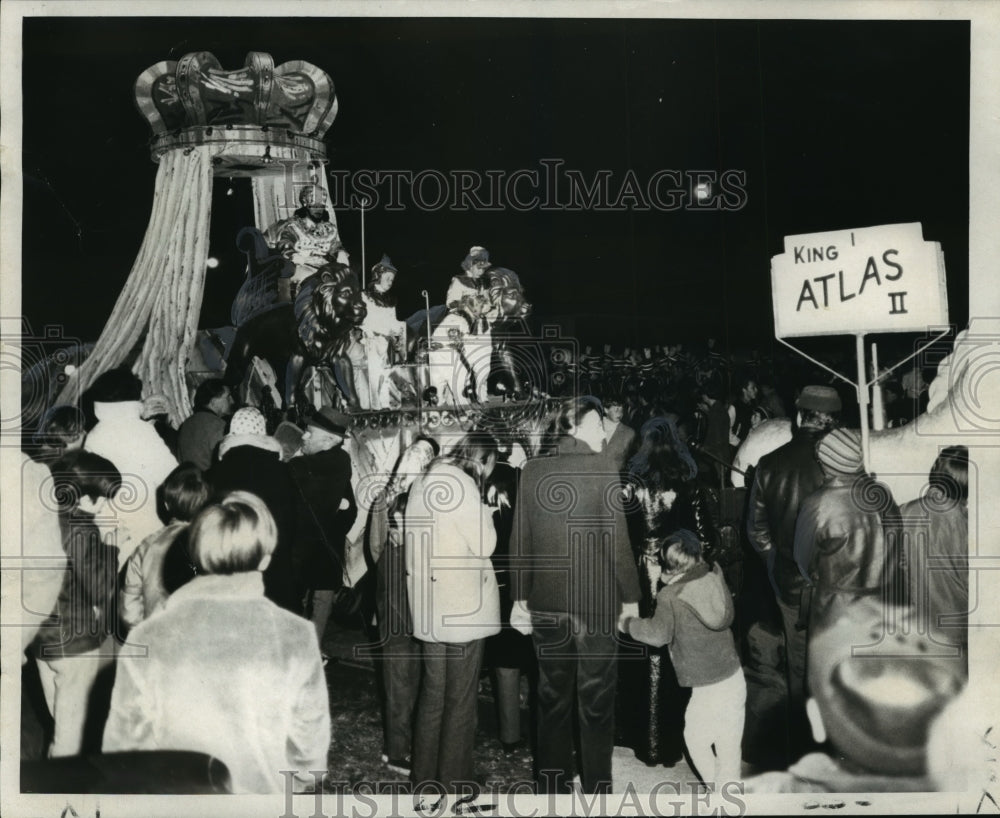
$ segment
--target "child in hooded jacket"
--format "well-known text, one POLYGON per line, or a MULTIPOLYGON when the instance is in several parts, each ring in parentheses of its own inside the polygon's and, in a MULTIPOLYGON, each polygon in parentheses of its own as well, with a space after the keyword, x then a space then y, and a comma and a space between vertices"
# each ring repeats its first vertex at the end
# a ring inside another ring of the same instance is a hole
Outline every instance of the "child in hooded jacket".
POLYGON ((625 624, 628 633, 636 640, 656 647, 667 646, 680 685, 693 689, 685 714, 684 740, 701 781, 718 786, 741 779, 741 742, 745 716, 746 684, 730 628, 734 615, 733 601, 718 565, 709 566, 703 559, 703 545, 693 532, 682 529, 666 537, 660 548, 661 587, 657 595, 654 615, 647 618, 630 617, 625 624))

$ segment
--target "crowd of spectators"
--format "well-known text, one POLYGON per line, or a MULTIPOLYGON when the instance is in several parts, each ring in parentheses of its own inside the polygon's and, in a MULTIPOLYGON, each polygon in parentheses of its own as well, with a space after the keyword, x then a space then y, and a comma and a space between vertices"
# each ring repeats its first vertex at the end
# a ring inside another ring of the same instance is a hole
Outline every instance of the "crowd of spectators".
POLYGON ((377 581, 374 610, 365 609, 382 652, 384 763, 413 782, 437 781, 447 790, 477 778, 472 765, 480 674, 491 667, 500 716, 498 740, 506 752, 531 745, 541 792, 610 790, 612 747, 626 741, 649 764, 674 764, 683 749, 705 786, 743 778, 751 791, 934 789, 926 761, 927 734, 937 714, 961 693, 968 673, 968 457, 964 446, 945 447, 930 473, 927 497, 899 509, 887 489, 865 473, 859 433, 844 423, 843 398, 830 384, 752 353, 735 362, 709 345, 698 355, 679 346, 559 356, 549 384, 553 397, 575 384, 533 439, 518 428, 410 432, 380 490, 360 509, 351 457, 343 445, 352 435, 352 417, 327 406, 277 434, 256 406, 238 406, 222 381, 205 380, 194 394, 195 413, 177 430, 157 429, 140 381, 125 368, 102 374, 77 406, 51 408, 25 459, 26 473, 52 490, 36 492, 34 552, 62 558, 65 568, 24 586, 41 618, 25 635, 26 657, 35 658, 54 728, 48 755, 172 749, 205 752, 228 765, 234 792, 279 792, 286 786, 281 770, 300 770, 299 788, 310 785, 309 770, 324 769, 331 739, 323 639, 333 608, 353 596, 346 564, 349 532, 359 529, 377 581), (768 743, 781 745, 775 761, 763 762, 749 730, 763 698, 779 703, 768 743), (754 429, 779 420, 787 434, 746 464, 737 455, 754 429), (520 676, 532 679, 535 735, 521 736, 520 676), (885 628, 893 647, 863 661, 850 648, 885 628), (908 696, 887 701, 884 690, 901 684, 908 696), (122 648, 133 643, 149 647, 141 660, 122 648), (895 627, 916 616, 932 628, 895 627), (759 650, 770 634, 782 650, 759 650))

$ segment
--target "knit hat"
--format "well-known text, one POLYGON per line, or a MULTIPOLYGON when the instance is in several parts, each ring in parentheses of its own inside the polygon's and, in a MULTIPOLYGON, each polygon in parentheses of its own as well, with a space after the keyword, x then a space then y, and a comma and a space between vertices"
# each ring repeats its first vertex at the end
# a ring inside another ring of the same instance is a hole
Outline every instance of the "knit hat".
POLYGON ((345 414, 330 407, 325 406, 318 409, 314 414, 310 416, 307 422, 307 426, 313 426, 341 436, 345 436, 351 423, 351 418, 345 414))
POLYGON ((839 412, 842 408, 842 403, 839 394, 833 387, 825 386, 810 385, 803 388, 796 402, 796 408, 824 412, 839 412))
POLYGON ((236 411, 230 420, 229 431, 219 443, 218 456, 222 460, 231 449, 243 446, 249 446, 283 455, 282 445, 267 433, 265 417, 256 407, 245 407, 236 411))
POLYGON ((266 435, 266 421, 262 413, 256 407, 245 407, 236 411, 231 418, 229 429, 229 434, 234 435, 248 434, 253 435, 266 435))
POLYGON ((863 457, 860 432, 858 430, 838 428, 832 430, 817 442, 816 454, 825 474, 831 476, 839 474, 844 475, 852 475, 863 471, 863 457))
POLYGON ((489 254, 487 250, 480 246, 475 246, 470 249, 468 254, 460 266, 467 272, 478 262, 489 263, 489 254))
POLYGON ((809 689, 817 703, 829 739, 839 755, 867 771, 879 774, 916 776, 924 774, 929 726, 937 715, 960 691, 964 683, 961 659, 944 655, 945 648, 920 634, 906 622, 906 611, 886 608, 879 600, 863 599, 842 608, 838 618, 809 637, 809 689), (896 632, 888 632, 889 623, 895 623, 896 632))

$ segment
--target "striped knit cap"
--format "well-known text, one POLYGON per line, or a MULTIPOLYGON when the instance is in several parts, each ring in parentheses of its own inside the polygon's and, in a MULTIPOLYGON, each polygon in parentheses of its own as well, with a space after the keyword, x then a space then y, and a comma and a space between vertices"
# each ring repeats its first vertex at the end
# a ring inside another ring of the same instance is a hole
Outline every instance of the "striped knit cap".
POLYGON ((860 431, 852 429, 835 428, 820 440, 816 448, 817 457, 826 475, 842 474, 849 475, 858 473, 863 470, 863 457, 860 431))

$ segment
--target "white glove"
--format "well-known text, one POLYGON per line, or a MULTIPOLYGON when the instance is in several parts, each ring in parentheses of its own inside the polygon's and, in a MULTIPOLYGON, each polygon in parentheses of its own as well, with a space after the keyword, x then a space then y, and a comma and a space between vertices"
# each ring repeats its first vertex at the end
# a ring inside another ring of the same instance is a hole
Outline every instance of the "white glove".
POLYGON ((523 600, 515 601, 510 616, 510 623, 513 628, 523 635, 530 635, 532 632, 531 615, 523 600))
POLYGON ((628 633, 627 620, 631 618, 639 618, 639 611, 638 602, 623 603, 622 610, 618 620, 618 630, 623 633, 628 633))

